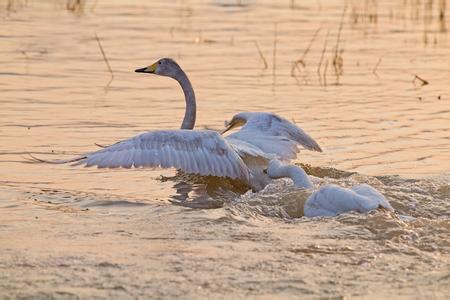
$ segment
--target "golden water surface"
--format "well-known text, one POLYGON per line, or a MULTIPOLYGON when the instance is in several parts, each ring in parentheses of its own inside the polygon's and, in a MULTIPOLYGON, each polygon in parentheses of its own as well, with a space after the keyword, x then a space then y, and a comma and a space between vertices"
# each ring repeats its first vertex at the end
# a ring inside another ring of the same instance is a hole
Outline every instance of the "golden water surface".
POLYGON ((218 297, 355 297, 444 298, 450 294, 450 34, 450 4, 445 1, 258 1, 208 0, 176 1, 112 0, 104 1, 0 0, 0 296, 21 297, 34 296, 64 298, 87 297, 218 297), (66 158, 99 148, 93 143, 109 144, 147 130, 179 128, 184 112, 183 95, 177 83, 169 78, 134 73, 133 69, 146 66, 163 57, 173 57, 183 67, 193 84, 197 98, 197 128, 220 128, 238 111, 271 111, 295 122, 317 140, 324 150, 323 154, 303 151, 296 162, 310 164, 317 184, 334 183, 344 186, 367 182, 380 190, 397 210, 396 214, 379 211, 366 215, 346 214, 336 218, 301 219, 296 208, 306 197, 282 179, 261 192, 242 195, 226 192, 208 195, 203 184, 177 176, 174 170, 103 170, 62 165, 29 164, 27 153, 46 158, 66 158), (98 44, 97 36, 111 68, 112 77, 98 44))

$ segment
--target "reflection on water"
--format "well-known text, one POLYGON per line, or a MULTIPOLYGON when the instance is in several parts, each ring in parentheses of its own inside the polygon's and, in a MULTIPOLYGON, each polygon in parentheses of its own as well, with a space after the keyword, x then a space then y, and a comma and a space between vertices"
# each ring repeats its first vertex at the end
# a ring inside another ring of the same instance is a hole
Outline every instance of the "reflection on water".
POLYGON ((229 1, 40 1, 0 0, 0 54, 1 69, 0 152, 0 294, 13 297, 87 297, 119 298, 151 295, 156 298, 267 297, 361 297, 446 298, 449 294, 450 245, 449 110, 450 49, 448 39, 448 1, 229 1), (149 129, 178 128, 185 110, 181 91, 175 81, 154 76, 138 76, 132 71, 165 56, 174 57, 190 76, 198 99, 198 128, 219 128, 238 111, 273 111, 299 124, 324 147, 324 153, 302 152, 297 162, 313 177, 317 187, 331 182, 345 187, 368 182, 388 198, 397 213, 379 210, 366 214, 349 213, 335 218, 301 218, 303 205, 310 192, 298 190, 287 180, 278 180, 257 193, 246 192, 246 188, 233 181, 187 175, 170 170, 110 170, 24 163, 28 151, 46 157, 68 157, 95 149, 94 143, 107 145, 149 129), (115 77, 111 80, 105 57, 115 77), (106 54, 102 56, 96 36, 106 54))
POLYGON ((169 181, 174 182, 173 187, 176 192, 175 194, 169 196, 169 201, 173 204, 179 205, 191 208, 213 209, 222 207, 225 201, 234 199, 243 193, 249 190, 249 186, 239 181, 226 178, 222 178, 211 176, 201 176, 188 174, 178 171, 176 175, 171 177, 161 177, 161 181, 164 182, 169 181))

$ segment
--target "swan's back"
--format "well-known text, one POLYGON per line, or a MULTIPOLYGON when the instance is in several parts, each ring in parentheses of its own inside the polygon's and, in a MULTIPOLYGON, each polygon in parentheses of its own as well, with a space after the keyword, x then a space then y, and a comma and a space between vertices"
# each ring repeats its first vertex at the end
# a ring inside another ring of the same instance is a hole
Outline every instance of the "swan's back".
POLYGON ((308 198, 304 206, 304 212, 306 217, 329 216, 336 216, 340 214, 352 211, 363 213, 379 208, 380 206, 392 211, 393 209, 389 203, 381 194, 372 187, 366 184, 356 186, 349 189, 330 184, 322 187, 308 198))

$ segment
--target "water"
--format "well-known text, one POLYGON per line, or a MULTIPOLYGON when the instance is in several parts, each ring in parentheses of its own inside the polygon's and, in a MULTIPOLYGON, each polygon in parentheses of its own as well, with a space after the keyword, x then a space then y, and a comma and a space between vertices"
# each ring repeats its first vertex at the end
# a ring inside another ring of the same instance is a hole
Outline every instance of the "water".
POLYGON ((450 202, 449 65, 450 59, 448 3, 440 16, 443 1, 413 2, 273 1, 96 1, 70 12, 63 1, 2 1, 0 5, 1 72, 0 149, 0 292, 1 296, 106 297, 224 297, 354 297, 444 298, 450 294, 450 202), (185 105, 178 84, 172 80, 132 72, 165 56, 174 57, 190 76, 198 98, 197 127, 222 128, 223 122, 239 111, 273 111, 293 120, 315 138, 324 149, 323 153, 302 152, 297 163, 307 163, 317 185, 332 183, 347 186, 363 182, 373 185, 389 199, 397 214, 379 210, 368 215, 346 214, 335 218, 301 219, 301 206, 308 195, 294 188, 288 180, 280 180, 258 193, 241 195, 238 186, 177 174, 172 170, 104 170, 27 163, 24 157, 29 152, 46 158, 71 156, 97 148, 94 143, 109 144, 150 129, 178 128, 185 105), (94 35, 98 35, 114 73, 112 82, 94 35), (267 69, 255 45, 256 41, 267 63, 267 69), (424 85, 415 76, 425 79, 430 84, 424 85), (340 58, 334 60, 336 46, 340 58), (293 70, 293 62, 302 59, 293 70))

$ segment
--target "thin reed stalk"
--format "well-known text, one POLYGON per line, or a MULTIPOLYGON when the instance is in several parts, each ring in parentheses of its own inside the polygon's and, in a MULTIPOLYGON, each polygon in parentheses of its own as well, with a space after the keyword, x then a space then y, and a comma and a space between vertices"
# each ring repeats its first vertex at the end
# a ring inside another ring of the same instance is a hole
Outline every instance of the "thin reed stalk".
POLYGON ((274 31, 273 48, 273 66, 272 70, 273 82, 273 86, 277 85, 276 84, 276 63, 277 45, 277 23, 274 23, 274 31))
POLYGON ((336 44, 334 48, 334 50, 333 65, 336 77, 336 85, 339 85, 339 81, 340 77, 343 73, 343 60, 342 55, 343 49, 339 48, 341 36, 341 34, 343 27, 344 21, 344 17, 346 13, 347 7, 347 5, 345 5, 342 13, 340 23, 337 34, 336 44))
POLYGON ((106 55, 99 38, 96 32, 95 34, 95 38, 99 47, 101 53, 103 57, 104 61, 111 76, 110 80, 107 85, 106 88, 107 89, 113 80, 114 78, 114 74, 112 69, 109 63, 109 61, 106 55))
POLYGON ((305 69, 306 65, 305 58, 308 53, 310 50, 321 29, 321 27, 319 27, 315 32, 309 43, 307 47, 304 51, 301 57, 297 60, 293 62, 291 69, 291 76, 294 77, 295 75, 295 69, 297 69, 298 71, 302 71, 301 70, 298 65, 302 65, 305 69))
POLYGON ((378 67, 381 63, 383 56, 380 56, 377 62, 374 66, 372 70, 372 72, 378 79, 379 77, 377 73, 377 69, 378 67))
POLYGON ((254 43, 256 47, 260 57, 263 62, 264 66, 264 69, 267 69, 268 68, 268 64, 264 56, 264 55, 261 50, 257 41, 254 41, 254 43))
POLYGON ((415 84, 417 80, 419 81, 421 86, 428 85, 429 83, 429 82, 416 74, 414 74, 413 84, 415 84))
POLYGON ((321 85, 322 84, 321 73, 321 68, 323 61, 327 48, 328 39, 329 35, 329 31, 328 29, 324 44, 321 54, 320 60, 318 65, 317 72, 319 80, 319 84, 321 85))

